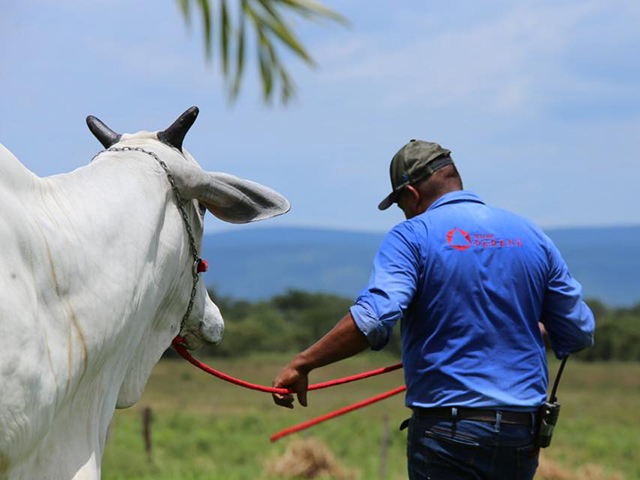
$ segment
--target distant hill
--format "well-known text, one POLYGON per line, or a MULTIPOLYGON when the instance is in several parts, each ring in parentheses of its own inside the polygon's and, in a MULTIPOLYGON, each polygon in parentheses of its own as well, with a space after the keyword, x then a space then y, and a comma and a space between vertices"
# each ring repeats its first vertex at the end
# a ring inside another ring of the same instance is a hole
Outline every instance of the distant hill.
MULTIPOLYGON (((250 300, 264 299, 292 288, 318 292, 330 292, 353 298, 365 286, 371 271, 372 260, 384 234, 305 228, 247 228, 246 229, 206 235, 203 240, 203 257, 209 260, 211 267, 204 280, 220 294, 250 300)), ((586 297, 597 298, 612 306, 623 306, 640 302, 640 226, 629 227, 556 229, 547 231, 562 253, 574 276, 582 283, 586 297)))
POLYGON ((575 229, 558 229, 548 230, 547 233, 555 243, 569 266, 572 274, 583 285, 585 296, 599 299, 612 306, 629 306, 640 302, 640 226, 632 227, 585 228, 575 229))

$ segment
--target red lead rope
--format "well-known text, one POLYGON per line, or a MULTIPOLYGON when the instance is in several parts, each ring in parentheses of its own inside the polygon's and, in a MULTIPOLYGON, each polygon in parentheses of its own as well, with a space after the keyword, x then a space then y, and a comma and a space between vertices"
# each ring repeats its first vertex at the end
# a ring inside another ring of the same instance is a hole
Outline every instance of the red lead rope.
MULTIPOLYGON (((223 380, 246 388, 269 393, 287 394, 294 393, 291 389, 269 387, 250 383, 230 376, 218 371, 194 358, 187 350, 181 337, 177 337, 173 340, 172 347, 186 360, 203 371, 223 380)), ((393 371, 402 368, 402 362, 394 365, 347 377, 311 385, 308 388, 309 391, 322 389, 337 385, 343 384, 393 371)))
POLYGON ((287 435, 306 429, 325 421, 342 415, 385 399, 402 392, 406 390, 406 386, 402 386, 395 389, 346 407, 344 407, 328 414, 323 415, 283 430, 271 436, 270 440, 272 443, 287 435))
MULTIPOLYGON (((291 389, 269 387, 250 383, 230 376, 218 371, 194 358, 187 350, 184 344, 184 338, 176 337, 172 343, 172 347, 186 360, 203 371, 223 380, 249 389, 270 393, 286 394, 294 393, 291 389)), ((271 436, 269 441, 274 442, 285 436, 311 427, 327 420, 334 418, 393 396, 406 390, 406 385, 395 389, 324 415, 283 430, 271 436)), ((308 390, 316 390, 347 383, 393 371, 402 368, 402 363, 401 363, 355 375, 316 384, 309 385, 308 390)))

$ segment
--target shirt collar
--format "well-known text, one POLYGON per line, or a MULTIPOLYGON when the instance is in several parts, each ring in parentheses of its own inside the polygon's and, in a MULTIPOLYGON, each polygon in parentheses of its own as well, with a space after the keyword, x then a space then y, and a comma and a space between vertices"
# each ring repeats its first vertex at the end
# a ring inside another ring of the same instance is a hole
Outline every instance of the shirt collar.
POLYGON ((451 203, 464 202, 474 202, 484 204, 478 195, 473 192, 465 190, 458 190, 460 191, 449 192, 437 199, 427 210, 428 211, 439 207, 443 205, 451 203))

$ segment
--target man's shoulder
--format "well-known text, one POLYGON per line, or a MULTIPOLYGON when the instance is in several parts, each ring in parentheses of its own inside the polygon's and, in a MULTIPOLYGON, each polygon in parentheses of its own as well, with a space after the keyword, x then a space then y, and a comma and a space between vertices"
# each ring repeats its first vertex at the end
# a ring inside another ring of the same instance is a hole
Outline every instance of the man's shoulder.
POLYGON ((520 231, 520 233, 536 240, 536 243, 546 248, 553 243, 551 240, 540 226, 530 219, 512 211, 503 208, 492 206, 488 206, 496 217, 508 228, 520 231))
POLYGON ((387 234, 388 237, 402 237, 412 242, 418 239, 420 235, 420 231, 424 229, 424 225, 419 222, 415 216, 414 218, 403 221, 397 224, 391 228, 387 234))

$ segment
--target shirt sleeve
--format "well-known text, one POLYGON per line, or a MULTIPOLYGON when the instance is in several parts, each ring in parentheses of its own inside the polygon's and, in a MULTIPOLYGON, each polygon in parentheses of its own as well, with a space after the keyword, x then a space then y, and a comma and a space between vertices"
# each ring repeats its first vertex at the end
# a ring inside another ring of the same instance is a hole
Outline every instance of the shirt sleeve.
POLYGON ((548 247, 550 267, 547 287, 545 293, 542 314, 542 321, 547 331, 552 348, 557 358, 562 358, 571 353, 576 352, 593 345, 594 339, 595 320, 593 314, 582 298, 582 287, 570 274, 567 266, 560 253, 549 239, 548 247))
POLYGON ((374 259, 373 270, 367 287, 363 289, 350 310, 356 324, 366 337, 373 350, 381 350, 388 342, 392 331, 397 321, 402 318, 410 304, 417 288, 420 260, 420 250, 415 241, 415 236, 411 228, 405 222, 397 226, 386 235, 374 259))

